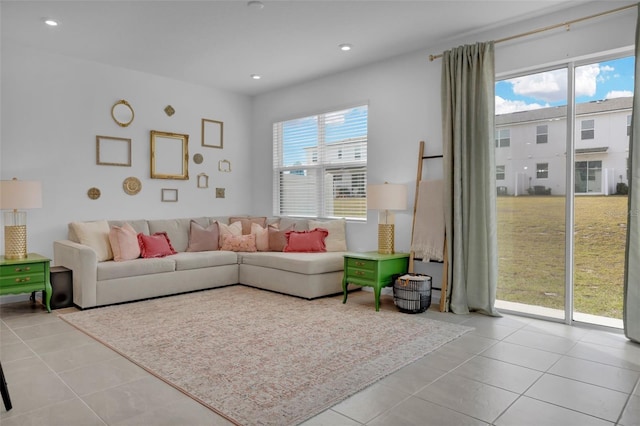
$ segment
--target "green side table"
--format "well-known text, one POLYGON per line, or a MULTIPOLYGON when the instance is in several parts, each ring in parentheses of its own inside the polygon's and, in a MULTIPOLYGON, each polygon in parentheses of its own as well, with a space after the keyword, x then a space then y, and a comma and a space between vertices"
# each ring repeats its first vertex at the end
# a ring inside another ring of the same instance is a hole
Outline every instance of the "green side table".
POLYGON ((392 276, 397 274, 401 275, 407 273, 409 260, 409 253, 381 254, 377 252, 367 252, 365 253, 348 253, 344 255, 343 293, 344 293, 343 303, 346 303, 348 294, 347 289, 348 284, 353 284, 361 286, 373 287, 375 298, 375 305, 376 311, 379 311, 381 289, 385 287, 393 284, 392 276))
POLYGON ((28 293, 32 293, 38 291, 43 291, 43 301, 48 312, 51 312, 50 305, 50 301, 52 293, 52 288, 50 282, 50 259, 35 253, 29 253, 25 259, 7 259, 3 256, 0 256, 0 295, 28 293))

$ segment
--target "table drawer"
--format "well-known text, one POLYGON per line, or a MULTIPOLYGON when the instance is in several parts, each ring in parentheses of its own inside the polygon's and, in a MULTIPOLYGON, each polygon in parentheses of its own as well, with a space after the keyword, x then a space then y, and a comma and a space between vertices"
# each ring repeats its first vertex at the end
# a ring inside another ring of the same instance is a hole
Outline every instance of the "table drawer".
POLYGON ((27 274, 25 273, 17 275, 9 276, 0 275, 0 286, 4 287, 8 287, 13 285, 32 284, 44 284, 44 275, 41 271, 40 273, 31 273, 27 274))
POLYGON ((347 276, 347 280, 352 279, 366 280, 370 280, 375 281, 376 277, 375 271, 371 270, 366 270, 353 268, 349 268, 347 276))
POLYGON ((348 258, 347 260, 348 268, 351 269, 374 271, 376 270, 377 262, 374 260, 369 260, 353 258, 348 258))
POLYGON ((44 263, 41 262, 37 263, 30 263, 15 265, 6 265, 0 266, 0 277, 4 277, 17 275, 37 273, 43 274, 45 267, 44 263))

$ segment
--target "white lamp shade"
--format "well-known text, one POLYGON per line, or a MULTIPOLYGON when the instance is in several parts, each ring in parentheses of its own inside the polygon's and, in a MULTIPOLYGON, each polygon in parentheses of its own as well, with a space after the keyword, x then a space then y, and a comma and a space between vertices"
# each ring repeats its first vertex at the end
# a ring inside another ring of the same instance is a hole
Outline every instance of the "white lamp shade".
POLYGON ((7 210, 14 210, 40 208, 42 207, 42 186, 40 181, 25 181, 13 179, 14 180, 4 180, 0 181, 0 209, 7 210))
POLYGON ((407 189, 406 185, 385 183, 383 184, 367 185, 367 208, 373 210, 405 210, 407 207, 407 189))

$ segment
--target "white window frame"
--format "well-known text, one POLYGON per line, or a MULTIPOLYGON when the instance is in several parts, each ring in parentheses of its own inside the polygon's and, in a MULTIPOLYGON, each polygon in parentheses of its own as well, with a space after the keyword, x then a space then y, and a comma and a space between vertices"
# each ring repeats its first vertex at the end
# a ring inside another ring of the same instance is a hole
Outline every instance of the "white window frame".
POLYGON ((581 140, 591 140, 595 138, 595 120, 593 119, 584 119, 586 120, 581 120, 581 140))
POLYGON ((504 128, 502 129, 496 129, 495 136, 495 144, 496 148, 499 148, 510 147, 510 129, 508 128, 504 128))
POLYGON ((545 125, 537 125, 536 128, 536 144, 544 144, 548 143, 548 125, 544 124, 545 125))

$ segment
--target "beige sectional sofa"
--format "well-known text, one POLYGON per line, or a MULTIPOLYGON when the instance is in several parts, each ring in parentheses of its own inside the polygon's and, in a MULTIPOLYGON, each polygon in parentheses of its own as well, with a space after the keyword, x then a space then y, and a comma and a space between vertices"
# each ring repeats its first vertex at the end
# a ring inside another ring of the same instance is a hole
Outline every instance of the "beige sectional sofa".
MULTIPOLYGON (((292 253, 269 251, 253 252, 213 251, 187 252, 190 224, 193 220, 206 227, 214 222, 228 223, 229 217, 201 217, 189 218, 150 220, 108 221, 109 225, 123 226, 127 222, 136 232, 149 235, 159 232, 166 232, 176 253, 165 257, 116 261, 112 260, 100 261, 100 257, 94 248, 81 243, 70 223, 68 239, 54 242, 54 264, 72 270, 74 304, 81 308, 87 308, 236 284, 241 284, 310 299, 342 292, 343 256, 345 251, 334 251, 323 253, 292 253)), ((308 230, 309 220, 292 220, 283 218, 282 228, 294 225, 296 230, 308 230)), ((280 222, 280 218, 269 218, 268 223, 280 222)), ((338 225, 344 227, 344 220, 338 225)))

